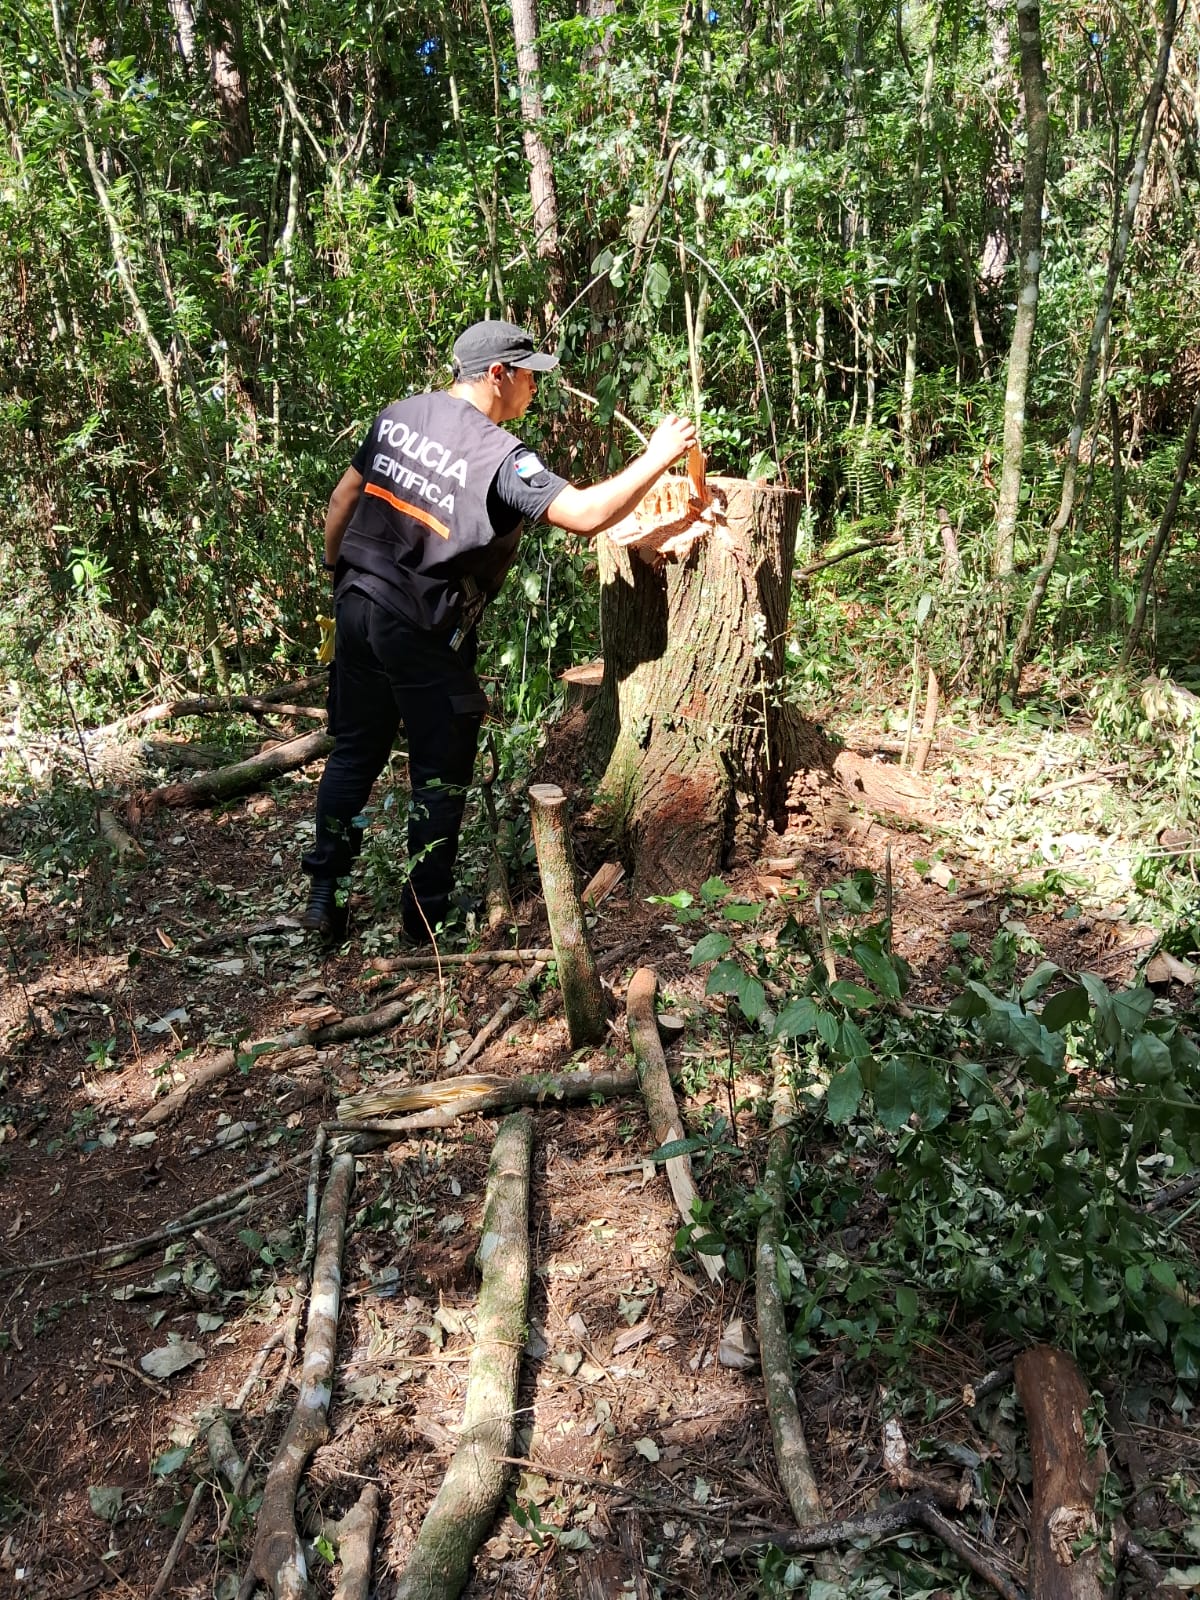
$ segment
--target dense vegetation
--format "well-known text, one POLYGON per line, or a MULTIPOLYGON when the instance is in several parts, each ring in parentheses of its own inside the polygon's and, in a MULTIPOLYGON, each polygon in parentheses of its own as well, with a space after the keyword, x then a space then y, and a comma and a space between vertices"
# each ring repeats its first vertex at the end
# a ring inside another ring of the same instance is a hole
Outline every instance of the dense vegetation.
MULTIPOLYGON (((661 408, 699 408, 716 468, 781 475, 806 493, 805 537, 815 556, 868 547, 826 575, 880 602, 889 649, 898 626, 958 693, 1004 695, 1015 636, 1057 511, 1071 501, 1030 646, 1043 665, 1076 682, 1117 664, 1200 392, 1197 217, 1196 13, 1123 9, 942 4, 701 7, 640 5, 453 10, 158 0, 144 6, 4 3, 2 74, 0 468, 6 517, 0 631, 4 678, 26 721, 64 722, 64 673, 82 715, 125 705, 145 689, 218 682, 310 654, 323 593, 316 548, 324 498, 381 400, 439 377, 454 333, 470 317, 512 312, 563 347, 567 382, 598 405, 546 384, 535 425, 560 471, 594 474, 634 443, 615 410, 647 425, 661 408), (1025 394, 1004 386, 1017 301, 1029 305, 1028 230, 1040 219, 1038 306, 1025 394), (1098 314, 1121 240, 1122 207, 1147 162, 1110 318, 1098 314), (1044 105, 1016 24, 1040 31, 1044 105), (1034 218, 1028 153, 1045 143, 1045 194, 1034 218), (1080 477, 1065 496, 1073 419, 1079 435, 1080 477), (1090 339, 1097 345, 1094 381, 1079 378, 1090 339), (1160 99, 1154 71, 1175 34, 1160 99)), ((583 558, 543 531, 492 625, 513 709, 531 710, 592 623, 583 558)), ((1185 677, 1194 604, 1195 488, 1185 484, 1140 644, 1185 677)), ((801 665, 827 676, 819 648, 801 665)))

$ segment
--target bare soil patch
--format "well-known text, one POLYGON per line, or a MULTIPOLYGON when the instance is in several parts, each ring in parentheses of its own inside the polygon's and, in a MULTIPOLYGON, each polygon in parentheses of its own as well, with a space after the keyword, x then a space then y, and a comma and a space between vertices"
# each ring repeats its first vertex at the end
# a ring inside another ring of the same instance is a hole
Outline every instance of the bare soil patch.
MULTIPOLYGON (((0 1222, 0 1390, 6 1421, 0 1452, 0 1593, 56 1600, 87 1593, 150 1594, 196 1481, 205 1479, 196 1517, 165 1590, 173 1596, 234 1596, 246 1564, 257 1487, 287 1418, 299 1363, 290 1326, 313 1137, 339 1097, 399 1071, 415 1081, 453 1074, 455 1059, 525 974, 519 967, 458 967, 379 978, 371 958, 397 952, 396 933, 359 902, 349 945, 330 956, 290 929, 242 939, 239 929, 300 910, 302 887, 292 871, 312 792, 303 776, 223 810, 149 816, 138 830, 144 856, 119 870, 117 919, 95 932, 84 891, 56 903, 34 879, 8 927, 0 1019, 4 1056, 0 1134, 5 1204, 0 1222), (318 1014, 360 1014, 397 993, 408 1001, 404 1022, 383 1036, 277 1058, 264 1054, 190 1102, 177 1121, 149 1131, 138 1119, 194 1057, 222 1043, 270 1035, 318 1014), (252 1477, 242 1498, 218 1487, 197 1437, 198 1419, 242 1396, 231 1430, 252 1477), (117 1268, 109 1256, 274 1166, 274 1178, 117 1268), (164 1380, 141 1370, 147 1352, 186 1340, 202 1356, 164 1380)), ((752 1592, 755 1567, 723 1565, 718 1540, 789 1519, 774 1463, 760 1374, 723 1367, 717 1349, 731 1321, 753 1322, 752 1287, 728 1280, 716 1290, 674 1245, 678 1222, 662 1170, 644 1163, 651 1144, 639 1100, 538 1110, 532 1200, 534 1272, 513 1505, 481 1552, 467 1593, 546 1599, 576 1594, 605 1551, 625 1574, 640 1550, 646 1594, 722 1597, 752 1592)), ((331 1439, 314 1458, 303 1507, 309 1528, 346 1511, 367 1478, 383 1490, 374 1592, 388 1595, 455 1444, 471 1338, 483 1181, 495 1125, 482 1119, 361 1156, 352 1205, 331 1439)), ((996 873, 964 859, 930 875, 944 841, 811 794, 761 857, 729 876, 731 888, 812 922, 812 894, 864 868, 881 875, 890 853, 896 945, 914 968, 918 1001, 940 1002, 954 934, 982 955, 1014 907, 996 873)), ((762 1165, 765 1086, 731 1045, 668 906, 634 903, 620 887, 596 914, 596 953, 637 946, 610 974, 615 1020, 609 1044, 578 1062, 598 1068, 624 1059, 623 989, 635 965, 650 963, 685 1028, 668 1050, 691 1127, 736 1106, 737 1151, 699 1182, 753 1188, 762 1165)), ((837 1353, 803 1363, 799 1401, 818 1475, 835 1515, 865 1506, 883 1485, 879 1392, 869 1373, 837 1353)), ((1030 905, 1021 914, 1030 943, 1065 967, 1127 978, 1149 941, 1144 931, 1091 913, 1063 919, 1030 905)), ((570 1049, 553 990, 533 989, 469 1070, 500 1073, 562 1068, 570 1049)), ((982 1442, 960 1391, 1013 1353, 956 1336, 923 1352, 926 1381, 950 1402, 936 1422, 939 1439, 982 1442)), ((1161 1413, 1136 1431, 1152 1472, 1167 1472, 1194 1445, 1161 1413)), ((993 1534, 1016 1571, 1024 1555, 1021 1507, 1005 1506, 993 1534)), ((22 813, 0 814, 0 845, 16 867, 22 813)), ((546 943, 535 897, 521 903, 523 943, 546 943)), ((947 771, 933 781, 939 819, 953 821, 954 783, 947 771)), ((866 1203, 845 1225, 867 1239, 879 1218, 866 1203)), ((331 1594, 335 1570, 317 1561, 315 1583, 331 1594)), ((812 1131, 808 1156, 818 1160, 829 1132, 812 1131)), ((586 867, 599 835, 580 834, 586 867)))

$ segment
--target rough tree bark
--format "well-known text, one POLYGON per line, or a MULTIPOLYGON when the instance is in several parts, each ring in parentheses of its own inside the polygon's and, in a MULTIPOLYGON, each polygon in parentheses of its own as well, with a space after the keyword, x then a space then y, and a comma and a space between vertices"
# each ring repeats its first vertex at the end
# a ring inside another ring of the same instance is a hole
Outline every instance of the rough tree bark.
POLYGON ((633 894, 670 890, 702 880, 719 868, 738 834, 754 835, 767 820, 782 821, 790 778, 800 766, 831 768, 831 752, 822 733, 774 695, 782 674, 800 492, 735 479, 708 479, 724 523, 677 562, 652 569, 637 553, 602 536, 598 542, 605 675, 589 715, 586 740, 589 763, 603 774, 597 790, 634 865, 633 894))
POLYGON ((516 51, 525 154, 528 162, 535 246, 538 257, 547 263, 551 276, 550 287, 551 299, 557 301, 561 287, 562 269, 558 230, 557 202, 552 157, 542 133, 543 106, 540 88, 540 65, 537 44, 538 22, 535 0, 512 0, 512 21, 516 51))
POLYGON ((1094 1506, 1098 1473, 1088 1455, 1084 1434, 1084 1414, 1090 1403, 1089 1393, 1074 1361, 1062 1351, 1044 1346, 1023 1351, 1014 1364, 1016 1390, 1027 1419, 1033 1477, 1033 1496, 1030 1521, 1029 1592, 1037 1600, 1102 1600, 1106 1593, 1100 1578, 1100 1550, 1094 1506))
POLYGON ((566 796, 555 784, 534 784, 529 790, 533 835, 572 1049, 602 1042, 606 1034, 607 1004, 587 935, 569 835, 565 824, 566 796))

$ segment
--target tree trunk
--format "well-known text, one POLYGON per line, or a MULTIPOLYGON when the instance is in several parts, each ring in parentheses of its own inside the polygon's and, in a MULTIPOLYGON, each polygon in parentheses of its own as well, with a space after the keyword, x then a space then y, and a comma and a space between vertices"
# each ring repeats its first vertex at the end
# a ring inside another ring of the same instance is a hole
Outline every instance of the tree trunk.
POLYGON ((556 784, 534 784, 529 790, 532 829, 545 903, 572 1048, 603 1042, 607 1027, 607 1002, 588 940, 570 840, 565 821, 566 795, 556 784))
POLYGON ((589 760, 603 774, 598 790, 634 863, 634 895, 673 889, 701 881, 721 866, 732 843, 749 843, 767 819, 782 822, 790 779, 799 766, 830 768, 831 753, 822 734, 787 704, 777 703, 775 687, 782 679, 796 528, 802 503, 800 492, 732 479, 709 479, 719 513, 717 530, 692 546, 684 559, 653 570, 635 551, 598 539, 605 674, 586 729, 589 760))
POLYGON ((1020 236, 1020 286, 1009 356, 1004 408, 1003 460, 997 505, 993 568, 996 578, 1006 579, 1014 572, 1015 534, 1021 482, 1027 398, 1038 305, 1042 242, 1042 214, 1049 140, 1049 121, 1038 0, 1017 0, 1021 68, 1027 140, 1020 236))
POLYGON ((534 237, 537 256, 547 262, 551 276, 551 298, 557 300, 562 274, 559 246, 557 204, 552 158, 541 132, 543 109, 539 80, 540 66, 537 45, 538 22, 535 0, 513 0, 512 15, 514 38, 516 45, 524 146, 528 163, 534 237))
POLYGON ((1153 543, 1145 559, 1133 616, 1121 659, 1122 668, 1127 665, 1140 639, 1156 568, 1170 536, 1182 494, 1188 470, 1195 451, 1200 430, 1200 396, 1198 398, 1190 419, 1189 429, 1181 446, 1171 491, 1163 511, 1153 543))

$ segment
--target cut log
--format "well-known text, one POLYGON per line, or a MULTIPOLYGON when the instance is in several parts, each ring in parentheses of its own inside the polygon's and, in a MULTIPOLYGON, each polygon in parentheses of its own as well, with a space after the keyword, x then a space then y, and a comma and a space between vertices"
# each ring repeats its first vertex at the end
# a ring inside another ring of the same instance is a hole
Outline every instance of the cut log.
POLYGON ((261 787, 275 777, 322 758, 333 748, 333 739, 323 732, 314 732, 276 745, 244 761, 235 763, 198 776, 189 782, 167 785, 150 791, 142 797, 142 804, 148 812, 160 807, 177 808, 205 805, 261 787))
POLYGON ((633 894, 670 891, 707 878, 723 864, 730 841, 749 850, 767 819, 783 822, 789 779, 800 765, 829 771, 833 753, 824 735, 774 692, 783 678, 795 531, 803 499, 798 492, 726 478, 711 478, 713 528, 678 561, 655 568, 605 534, 598 539, 605 670, 599 693, 589 713, 586 741, 589 764, 603 775, 597 790, 634 865, 633 894))
MULTIPOLYGON (((684 1131, 675 1100, 655 1017, 657 975, 653 968, 641 967, 633 974, 627 991, 628 1026, 652 1136, 659 1147, 685 1138, 684 1131)), ((686 1155, 669 1157, 665 1163, 668 1179, 681 1219, 689 1226, 694 1224, 693 1205, 699 1196, 692 1177, 690 1161, 686 1155)), ((722 1256, 697 1252, 698 1259, 712 1282, 720 1281, 725 1267, 722 1256)))
POLYGON ((478 1257, 482 1272, 475 1343, 470 1362, 460 1441, 441 1487, 424 1520, 407 1565, 394 1592, 395 1600, 455 1600, 466 1582, 471 1562, 501 1503, 515 1441, 518 1374, 524 1343, 530 1268, 528 1208, 533 1122, 528 1112, 518 1112, 500 1126, 489 1167, 483 1228, 478 1257))
POLYGON ((572 1048, 603 1042, 607 1025, 607 1003, 587 936, 565 815, 566 795, 553 784, 535 784, 529 788, 532 828, 555 958, 572 1048))
POLYGON ((1029 1589, 1035 1600, 1104 1600, 1108 1592, 1102 1582, 1097 1523, 1094 1504, 1099 1475, 1086 1447, 1084 1416, 1092 1400, 1075 1362, 1064 1351, 1042 1345, 1022 1352, 1014 1362, 1015 1384, 1028 1426, 1033 1482, 1030 1530, 1029 1589))

